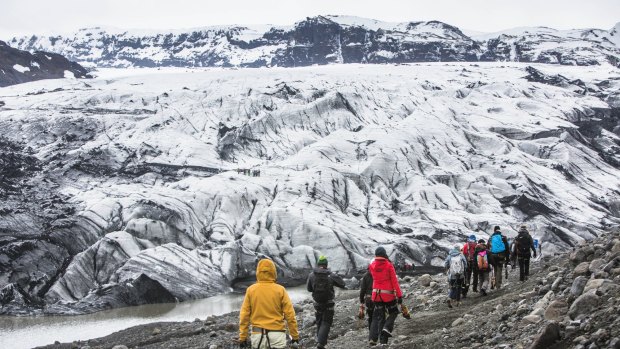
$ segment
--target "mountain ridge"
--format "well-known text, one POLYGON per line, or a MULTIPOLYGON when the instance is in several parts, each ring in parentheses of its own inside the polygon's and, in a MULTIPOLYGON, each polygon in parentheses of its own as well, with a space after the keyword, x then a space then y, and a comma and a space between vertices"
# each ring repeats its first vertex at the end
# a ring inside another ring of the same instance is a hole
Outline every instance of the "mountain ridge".
POLYGON ((130 30, 95 27, 64 35, 12 37, 11 44, 23 50, 45 50, 58 53, 76 61, 102 67, 152 67, 167 66, 198 67, 205 66, 238 67, 305 66, 317 64, 441 62, 452 61, 474 62, 483 61, 513 61, 562 64, 567 65, 590 65, 609 64, 620 67, 620 53, 618 25, 610 30, 596 29, 582 29, 560 30, 544 27, 519 28, 469 37, 458 27, 438 21, 386 22, 359 17, 326 15, 306 18, 289 26, 267 25, 224 25, 172 30, 130 30))

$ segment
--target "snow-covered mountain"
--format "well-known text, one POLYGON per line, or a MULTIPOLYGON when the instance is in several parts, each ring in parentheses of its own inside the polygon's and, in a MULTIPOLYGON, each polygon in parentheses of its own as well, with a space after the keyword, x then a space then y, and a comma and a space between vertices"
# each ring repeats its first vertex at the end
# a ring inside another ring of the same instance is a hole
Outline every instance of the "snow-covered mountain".
POLYGON ((0 41, 0 87, 37 80, 55 78, 63 78, 67 77, 78 78, 88 77, 88 72, 83 67, 76 63, 70 61, 58 54, 38 51, 33 54, 27 51, 19 50, 11 47, 4 42, 0 41))
POLYGON ((608 63, 620 66, 620 51, 617 26, 610 31, 593 29, 561 31, 543 27, 513 30, 470 38, 456 27, 438 21, 394 23, 347 16, 317 16, 300 21, 291 26, 248 26, 236 25, 156 32, 140 30, 125 30, 105 28, 91 28, 65 35, 36 35, 11 39, 10 44, 25 50, 41 50, 55 52, 82 63, 90 63, 102 67, 148 67, 163 66, 196 67, 229 66, 248 67, 281 66, 288 67, 338 63, 372 63, 510 61, 552 63, 572 65, 590 65, 608 63))
POLYGON ((95 80, 44 80, 0 89, 0 313, 16 313, 36 308, 51 313, 84 311, 175 299, 183 300, 213 295, 252 275, 256 259, 267 254, 278 264, 282 281, 304 278, 319 254, 328 255, 332 269, 350 275, 365 267, 378 243, 386 246, 393 259, 436 266, 449 248, 473 232, 483 238, 497 224, 511 237, 519 224, 526 222, 549 254, 601 233, 620 222, 619 70, 610 66, 578 67, 508 63, 446 63, 406 65, 339 65, 285 69, 125 69, 122 76, 103 70, 95 80))

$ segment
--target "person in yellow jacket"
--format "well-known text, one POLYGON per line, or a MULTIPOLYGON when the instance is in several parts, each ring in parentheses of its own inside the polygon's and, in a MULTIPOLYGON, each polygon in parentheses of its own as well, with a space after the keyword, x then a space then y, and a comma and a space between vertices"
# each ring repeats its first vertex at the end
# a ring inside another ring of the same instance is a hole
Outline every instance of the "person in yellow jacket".
POLYGON ((295 313, 292 303, 284 287, 276 283, 277 274, 275 264, 270 259, 261 259, 258 264, 256 270, 257 282, 248 288, 240 311, 239 332, 239 344, 241 348, 248 348, 249 344, 247 341, 250 323, 252 327, 250 340, 252 349, 275 349, 286 348, 286 321, 292 340, 292 348, 298 347, 299 337, 295 313))

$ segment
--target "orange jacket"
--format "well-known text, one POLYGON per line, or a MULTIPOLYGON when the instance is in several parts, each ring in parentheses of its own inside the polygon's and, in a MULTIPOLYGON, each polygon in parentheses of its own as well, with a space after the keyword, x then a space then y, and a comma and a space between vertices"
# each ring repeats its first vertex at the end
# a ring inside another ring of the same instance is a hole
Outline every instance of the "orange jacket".
POLYGON ((277 274, 275 265, 270 259, 264 259, 259 261, 256 271, 257 282, 249 287, 246 291, 245 297, 240 312, 239 333, 239 339, 244 342, 247 338, 250 324, 263 329, 272 330, 285 330, 285 320, 288 325, 289 331, 293 339, 298 340, 299 338, 296 319, 295 312, 290 299, 284 287, 275 283, 277 274))

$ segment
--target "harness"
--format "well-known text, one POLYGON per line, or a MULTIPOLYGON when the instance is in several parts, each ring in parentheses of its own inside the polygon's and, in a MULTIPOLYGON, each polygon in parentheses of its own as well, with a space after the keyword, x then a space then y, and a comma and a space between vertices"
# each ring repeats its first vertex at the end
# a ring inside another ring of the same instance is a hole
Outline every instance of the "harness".
POLYGON ((266 338, 268 348, 271 349, 270 339, 269 338, 268 333, 271 332, 285 332, 285 330, 270 330, 254 326, 252 328, 252 332, 257 333, 261 332, 261 336, 257 347, 260 348, 264 338, 266 338))

